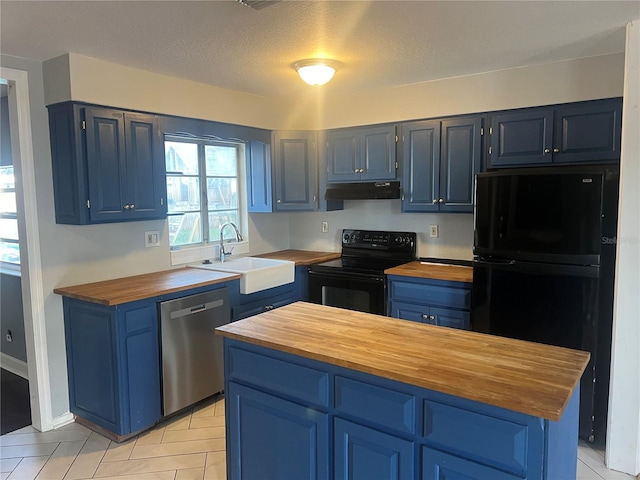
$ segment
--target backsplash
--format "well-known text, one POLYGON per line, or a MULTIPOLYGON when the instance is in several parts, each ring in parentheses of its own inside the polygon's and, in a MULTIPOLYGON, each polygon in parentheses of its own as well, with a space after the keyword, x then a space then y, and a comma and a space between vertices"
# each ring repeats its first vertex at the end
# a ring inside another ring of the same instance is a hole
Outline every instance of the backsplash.
POLYGON ((418 236, 417 255, 421 257, 431 257, 472 260, 473 236, 473 214, 414 213, 401 213, 400 200, 359 200, 357 201, 345 201, 344 210, 332 212, 304 212, 290 214, 289 227, 290 248, 305 250, 340 251, 340 236, 343 228, 402 231, 416 232, 418 236), (429 233, 431 224, 438 224, 439 238, 431 238, 429 233), (328 222, 328 233, 322 233, 322 221, 328 222))

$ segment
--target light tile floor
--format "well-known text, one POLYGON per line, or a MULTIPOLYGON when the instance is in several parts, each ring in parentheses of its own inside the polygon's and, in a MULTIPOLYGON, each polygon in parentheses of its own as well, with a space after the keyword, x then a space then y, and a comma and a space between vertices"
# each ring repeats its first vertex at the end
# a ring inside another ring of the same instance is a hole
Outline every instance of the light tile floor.
MULTIPOLYGON (((78 424, 71 424, 49 432, 41 433, 31 427, 27 427, 0 437, 0 480, 80 480, 94 478, 105 480, 220 480, 226 479, 224 415, 224 398, 215 398, 210 403, 198 406, 126 442, 118 444, 78 424)), ((578 451, 577 480, 636 480, 631 476, 607 469, 604 464, 604 452, 592 448, 581 440, 578 451)))

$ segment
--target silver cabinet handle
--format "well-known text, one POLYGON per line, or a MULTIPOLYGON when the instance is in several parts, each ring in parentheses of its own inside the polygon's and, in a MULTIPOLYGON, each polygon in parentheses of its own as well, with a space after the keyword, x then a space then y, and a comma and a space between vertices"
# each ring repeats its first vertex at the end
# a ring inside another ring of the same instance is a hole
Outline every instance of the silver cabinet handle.
POLYGON ((125 206, 124 204, 124 209, 126 210, 130 209, 130 205, 126 204, 125 206))
POLYGON ((134 209, 135 207, 134 203, 133 205, 132 203, 130 206, 131 209, 134 209))
POLYGON ((435 316, 431 315, 430 315, 429 319, 431 320, 435 320, 435 316))
POLYGON ((546 154, 550 153, 550 148, 549 150, 548 148, 544 150, 545 155, 546 154))
POLYGON ((443 204, 444 202, 444 201, 441 197, 439 200, 439 203, 443 204))
POLYGON ((424 320, 428 320, 429 319, 429 315, 423 314, 422 317, 424 320))
POLYGON ((279 199, 278 198, 277 203, 281 203, 281 199, 279 199))
POLYGON ((558 148, 554 148, 553 151, 555 153, 559 153, 560 150, 558 148))
POLYGON ((438 200, 437 199, 433 199, 432 202, 433 204, 437 204, 438 202, 438 200))

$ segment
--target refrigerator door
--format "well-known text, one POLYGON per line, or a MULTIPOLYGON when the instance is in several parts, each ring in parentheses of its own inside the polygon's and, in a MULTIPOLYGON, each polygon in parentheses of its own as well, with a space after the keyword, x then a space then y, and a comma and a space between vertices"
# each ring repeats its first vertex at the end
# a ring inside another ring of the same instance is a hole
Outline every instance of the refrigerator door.
POLYGON ((471 321, 473 331, 587 351, 591 353, 591 358, 581 382, 580 436, 587 439, 593 439, 598 414, 606 416, 606 410, 602 412, 594 410, 597 347, 600 277, 600 267, 569 266, 527 263, 513 261, 491 262, 476 260, 474 266, 471 321))
POLYGON ((580 170, 573 168, 556 171, 547 169, 524 169, 505 172, 493 172, 477 175, 474 253, 478 255, 501 257, 528 261, 598 265, 602 242, 602 213, 604 178, 603 168, 592 168, 580 170))

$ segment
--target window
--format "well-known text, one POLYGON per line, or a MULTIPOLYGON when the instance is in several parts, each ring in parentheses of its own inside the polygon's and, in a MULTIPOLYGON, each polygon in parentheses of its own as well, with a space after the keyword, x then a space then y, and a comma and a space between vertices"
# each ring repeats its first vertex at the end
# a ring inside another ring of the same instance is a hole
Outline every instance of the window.
MULTIPOLYGON (((244 152, 243 144, 229 143, 178 137, 166 137, 165 142, 165 149, 169 242, 172 249, 185 246, 192 246, 219 242, 221 226, 227 222, 232 222, 240 228, 241 216, 239 201, 239 171, 240 159, 244 152)), ((225 230, 225 239, 235 239, 235 232, 230 228, 225 230)))
POLYGON ((0 261, 15 265, 20 265, 20 256, 16 204, 14 168, 11 164, 7 166, 0 166, 0 261))

